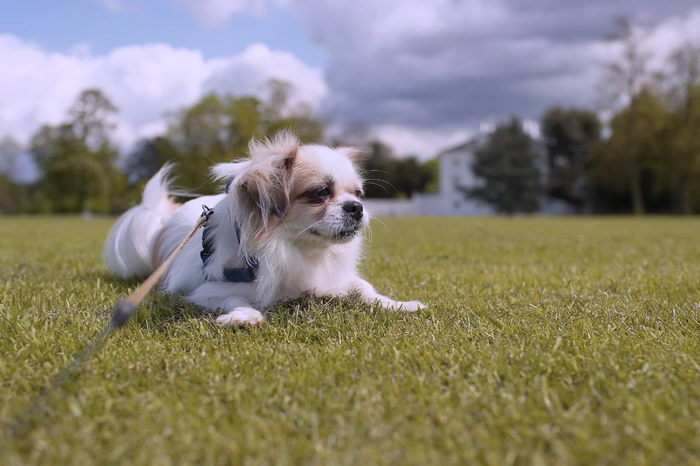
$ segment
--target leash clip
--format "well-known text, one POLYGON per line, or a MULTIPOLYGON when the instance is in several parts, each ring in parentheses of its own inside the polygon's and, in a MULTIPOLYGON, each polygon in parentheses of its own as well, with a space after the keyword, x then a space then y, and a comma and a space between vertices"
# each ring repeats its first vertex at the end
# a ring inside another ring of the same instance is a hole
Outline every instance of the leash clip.
POLYGON ((214 210, 205 205, 202 205, 202 209, 203 211, 201 215, 201 217, 205 217, 207 221, 214 212, 214 210))

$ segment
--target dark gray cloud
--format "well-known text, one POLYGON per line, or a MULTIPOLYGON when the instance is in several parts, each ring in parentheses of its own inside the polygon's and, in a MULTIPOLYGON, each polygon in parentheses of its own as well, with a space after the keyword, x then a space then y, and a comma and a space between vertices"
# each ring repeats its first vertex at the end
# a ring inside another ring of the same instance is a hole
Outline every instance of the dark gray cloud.
POLYGON ((612 52, 604 40, 613 30, 614 17, 628 16, 647 26, 658 25, 675 17, 686 18, 695 7, 700 21, 700 6, 696 0, 626 0, 610 1, 536 0, 526 1, 432 0, 357 0, 340 4, 332 0, 293 2, 291 9, 301 16, 315 41, 329 52, 330 60, 324 72, 330 91, 325 110, 344 122, 361 121, 376 125, 401 125, 426 128, 458 127, 513 114, 536 118, 545 107, 553 104, 590 105, 595 101, 599 71, 612 52))

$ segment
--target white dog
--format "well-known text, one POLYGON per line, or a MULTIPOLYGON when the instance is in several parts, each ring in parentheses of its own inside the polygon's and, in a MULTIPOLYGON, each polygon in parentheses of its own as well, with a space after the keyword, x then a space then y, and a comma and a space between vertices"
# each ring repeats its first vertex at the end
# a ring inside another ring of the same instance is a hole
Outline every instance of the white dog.
POLYGON ((146 185, 142 203, 123 214, 111 230, 104 247, 105 262, 114 274, 125 277, 149 274, 170 254, 198 220, 204 205, 212 207, 214 211, 205 225, 177 256, 161 284, 167 293, 182 294, 192 303, 221 312, 217 322, 226 325, 256 325, 264 322, 263 312, 270 306, 282 300, 294 298, 308 292, 318 295, 342 295, 357 292, 366 303, 378 302, 387 309, 414 311, 426 307, 418 301, 398 302, 377 293, 371 285, 359 276, 357 268, 362 246, 362 230, 368 223, 368 215, 361 202, 362 181, 352 161, 357 152, 349 148, 333 148, 317 145, 301 145, 290 133, 282 133, 270 141, 250 143, 250 157, 240 162, 219 164, 213 167, 214 177, 227 183, 227 194, 200 197, 179 205, 172 201, 168 181, 168 166, 161 169, 146 185))

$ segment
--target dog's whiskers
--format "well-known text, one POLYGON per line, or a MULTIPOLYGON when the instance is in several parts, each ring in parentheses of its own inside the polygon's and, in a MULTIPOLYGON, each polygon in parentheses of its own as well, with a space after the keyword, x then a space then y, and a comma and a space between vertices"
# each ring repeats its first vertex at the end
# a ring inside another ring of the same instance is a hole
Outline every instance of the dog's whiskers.
POLYGON ((296 241, 301 235, 322 223, 322 219, 318 221, 313 223, 308 226, 300 231, 297 235, 293 237, 292 241, 296 241))

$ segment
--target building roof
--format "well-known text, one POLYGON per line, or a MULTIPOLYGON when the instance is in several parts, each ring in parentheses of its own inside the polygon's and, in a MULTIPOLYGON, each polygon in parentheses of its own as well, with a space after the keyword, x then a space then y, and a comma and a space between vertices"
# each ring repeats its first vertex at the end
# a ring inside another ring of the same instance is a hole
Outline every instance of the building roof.
POLYGON ((473 153, 478 149, 482 142, 482 138, 477 136, 470 139, 460 144, 441 151, 436 156, 441 157, 445 155, 457 152, 462 152, 473 153))

